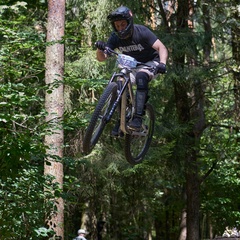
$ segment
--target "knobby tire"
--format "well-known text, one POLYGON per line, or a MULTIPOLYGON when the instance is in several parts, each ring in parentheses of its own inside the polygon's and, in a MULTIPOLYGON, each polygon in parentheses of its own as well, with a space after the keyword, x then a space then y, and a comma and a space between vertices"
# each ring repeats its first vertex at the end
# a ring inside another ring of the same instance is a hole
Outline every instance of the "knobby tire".
POLYGON ((83 153, 88 154, 92 151, 94 147, 97 143, 107 123, 106 118, 117 96, 117 84, 114 82, 112 82, 108 84, 100 98, 98 103, 92 115, 88 128, 87 128, 83 142, 83 146, 82 147, 83 153))
POLYGON ((144 158, 149 149, 152 139, 154 130, 155 118, 154 110, 152 106, 153 105, 147 104, 146 103, 145 116, 143 116, 143 124, 145 125, 148 130, 148 134, 145 136, 135 136, 130 134, 126 134, 125 139, 125 156, 127 160, 130 164, 135 165, 143 161, 144 158))

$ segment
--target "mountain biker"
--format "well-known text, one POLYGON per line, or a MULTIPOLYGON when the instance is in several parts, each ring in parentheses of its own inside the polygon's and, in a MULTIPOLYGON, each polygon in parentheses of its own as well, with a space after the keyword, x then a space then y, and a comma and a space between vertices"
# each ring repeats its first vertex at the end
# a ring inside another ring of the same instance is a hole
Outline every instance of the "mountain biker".
MULTIPOLYGON (((98 41, 94 44, 97 48, 96 56, 98 61, 104 61, 108 57, 104 51, 106 46, 112 49, 117 48, 124 54, 134 57, 137 61, 149 64, 150 65, 156 66, 156 71, 153 73, 146 69, 142 68, 137 69, 135 75, 137 87, 135 109, 134 117, 128 126, 135 130, 139 130, 142 125, 142 117, 144 113, 144 107, 148 97, 148 83, 159 73, 166 73, 166 64, 168 56, 168 50, 155 34, 145 26, 136 24, 133 23, 133 16, 131 10, 125 6, 121 6, 108 15, 107 19, 110 21, 114 31, 112 33, 106 42, 98 41)), ((113 135, 115 133, 113 129, 113 135)), ((116 130, 116 125, 114 129, 116 130)))

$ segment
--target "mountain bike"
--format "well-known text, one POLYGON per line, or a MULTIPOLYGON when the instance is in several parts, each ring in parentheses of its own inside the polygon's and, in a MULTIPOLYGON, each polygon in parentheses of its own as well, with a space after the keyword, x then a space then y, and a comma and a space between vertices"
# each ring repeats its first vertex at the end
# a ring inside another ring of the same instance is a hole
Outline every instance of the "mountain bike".
POLYGON ((151 143, 154 130, 155 118, 154 110, 151 104, 147 103, 145 105, 145 113, 142 117, 142 126, 140 130, 131 129, 128 124, 132 119, 134 115, 135 101, 135 91, 133 87, 134 85, 133 79, 131 73, 139 67, 148 69, 150 71, 155 72, 155 66, 150 66, 144 63, 136 61, 135 59, 127 55, 120 54, 109 48, 105 48, 105 52, 109 55, 117 57, 116 61, 119 71, 113 73, 106 87, 97 104, 85 133, 82 148, 84 154, 89 154, 97 143, 105 127, 111 120, 115 112, 118 112, 119 118, 119 134, 124 140, 124 151, 126 160, 133 165, 141 163, 148 151, 151 143))

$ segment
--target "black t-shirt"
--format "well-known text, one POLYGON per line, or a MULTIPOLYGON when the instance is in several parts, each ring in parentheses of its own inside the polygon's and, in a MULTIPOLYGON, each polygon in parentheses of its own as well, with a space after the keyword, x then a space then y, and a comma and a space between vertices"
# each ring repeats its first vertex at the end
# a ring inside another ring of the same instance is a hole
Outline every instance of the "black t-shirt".
POLYGON ((109 38, 107 44, 109 48, 114 49, 118 48, 120 52, 135 58, 137 61, 142 62, 146 62, 156 60, 154 61, 159 61, 159 56, 158 52, 154 49, 153 50, 152 46, 158 38, 155 34, 146 27, 142 25, 140 25, 134 24, 134 28, 132 37, 127 39, 121 39, 113 32, 109 38))

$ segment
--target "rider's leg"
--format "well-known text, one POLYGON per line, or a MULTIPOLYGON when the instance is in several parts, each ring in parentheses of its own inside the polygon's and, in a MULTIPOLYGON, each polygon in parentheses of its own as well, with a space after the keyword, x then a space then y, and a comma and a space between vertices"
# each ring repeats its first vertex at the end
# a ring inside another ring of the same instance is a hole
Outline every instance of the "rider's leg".
POLYGON ((119 136, 120 121, 120 119, 118 119, 114 126, 112 130, 111 135, 115 137, 119 136))
POLYGON ((147 102, 148 96, 148 89, 149 75, 145 72, 141 72, 141 71, 136 74, 136 80, 137 88, 135 102, 135 112, 133 120, 130 122, 129 127, 136 129, 137 129, 141 128, 142 122, 142 117, 144 113, 145 103, 147 102))

